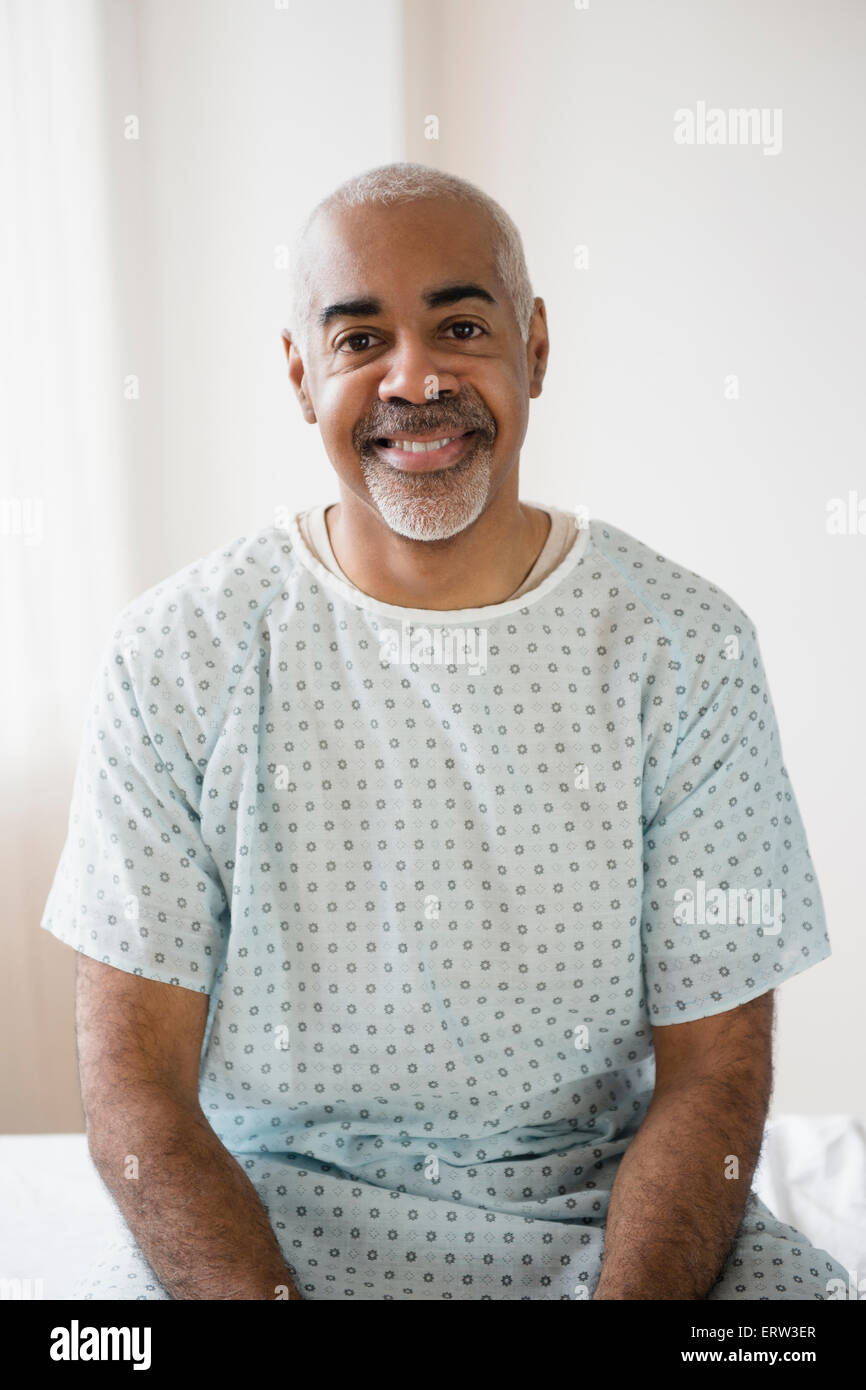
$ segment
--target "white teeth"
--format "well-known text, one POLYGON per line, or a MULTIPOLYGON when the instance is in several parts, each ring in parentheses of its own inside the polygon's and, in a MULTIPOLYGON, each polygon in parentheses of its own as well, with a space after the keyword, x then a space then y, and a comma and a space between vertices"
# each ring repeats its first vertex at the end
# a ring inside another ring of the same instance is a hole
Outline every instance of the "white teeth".
POLYGON ((389 439, 387 443, 389 447, 398 447, 401 451, 417 453, 434 451, 443 447, 460 436, 454 436, 428 442, 423 442, 411 440, 389 439))

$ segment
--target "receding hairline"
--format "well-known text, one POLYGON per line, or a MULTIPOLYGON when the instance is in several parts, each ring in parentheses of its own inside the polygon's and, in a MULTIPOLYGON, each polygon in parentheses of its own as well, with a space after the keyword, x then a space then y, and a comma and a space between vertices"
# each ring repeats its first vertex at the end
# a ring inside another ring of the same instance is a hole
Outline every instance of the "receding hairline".
POLYGON ((316 232, 327 219, 358 207, 389 208, 424 202, 450 203, 472 207, 484 215, 490 234, 492 268, 507 290, 523 339, 527 342, 534 304, 520 233, 509 215, 492 197, 470 182, 423 165, 399 163, 372 169, 347 181, 325 197, 312 209, 295 238, 292 262, 292 295, 289 330, 292 339, 303 348, 308 345, 302 341, 313 327, 310 317, 310 287, 316 232))
POLYGON ((326 222, 329 218, 336 221, 340 217, 358 212, 370 211, 383 214, 398 209, 409 209, 430 203, 469 208, 482 216, 493 234, 493 243, 502 234, 492 210, 480 202, 460 197, 454 192, 435 190, 421 195, 383 202, 373 199, 362 202, 346 202, 338 199, 338 191, 328 196, 313 209, 303 226, 298 244, 309 245, 320 223, 326 222))
MULTIPOLYGON (((389 212, 396 207, 409 208, 427 202, 449 203, 458 207, 461 201, 450 195, 432 194, 424 198, 416 198, 396 204, 385 205, 369 203, 361 205, 328 204, 317 207, 305 228, 304 237, 304 269, 309 273, 316 261, 327 254, 316 239, 321 236, 327 245, 327 223, 337 224, 340 219, 357 212, 389 212)), ((441 298, 444 290, 452 286, 464 286, 468 291, 476 287, 480 297, 494 304, 499 302, 499 298, 483 285, 477 272, 467 273, 454 272, 443 276, 441 283, 434 286, 419 286, 418 297, 434 308, 441 298)), ((498 229, 488 209, 476 206, 472 209, 483 216, 492 235, 488 247, 488 273, 497 279, 501 278, 496 262, 495 246, 498 229)), ((370 307, 357 312, 375 314, 382 310, 373 306, 373 301, 381 301, 381 295, 366 286, 354 287, 349 298, 354 301, 369 303, 370 307)), ((308 320, 308 326, 317 329, 334 316, 333 307, 322 303, 308 320)))

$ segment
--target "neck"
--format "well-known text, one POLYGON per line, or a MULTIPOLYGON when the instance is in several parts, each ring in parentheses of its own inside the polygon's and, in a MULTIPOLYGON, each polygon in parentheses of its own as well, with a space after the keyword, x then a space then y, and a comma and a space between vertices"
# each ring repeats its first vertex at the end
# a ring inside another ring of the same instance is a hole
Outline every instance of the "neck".
POLYGON ((342 571, 360 590, 380 601, 403 607, 438 610, 480 607, 503 602, 518 588, 534 566, 550 531, 550 518, 545 512, 517 500, 517 481, 508 480, 474 523, 459 534, 442 541, 416 541, 392 532, 375 509, 341 486, 341 502, 326 510, 326 523, 333 552, 342 571))

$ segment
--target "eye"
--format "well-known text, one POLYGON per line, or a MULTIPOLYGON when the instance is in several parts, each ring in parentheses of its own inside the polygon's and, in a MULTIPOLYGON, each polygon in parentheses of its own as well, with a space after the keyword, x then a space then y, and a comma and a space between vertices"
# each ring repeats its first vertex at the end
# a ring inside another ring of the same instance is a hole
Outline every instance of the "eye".
MULTIPOLYGON (((478 324, 471 321, 458 321, 448 325, 447 331, 454 329, 474 329, 483 335, 486 331, 478 324)), ((457 341, 472 341, 471 336, 460 334, 457 341)))
POLYGON ((361 339, 361 346, 357 347, 349 347, 348 351, 352 353, 365 351, 370 345, 370 340, 374 339, 374 335, 367 331, 357 331, 349 334, 337 344, 337 348, 340 352, 346 349, 346 345, 356 343, 361 339))

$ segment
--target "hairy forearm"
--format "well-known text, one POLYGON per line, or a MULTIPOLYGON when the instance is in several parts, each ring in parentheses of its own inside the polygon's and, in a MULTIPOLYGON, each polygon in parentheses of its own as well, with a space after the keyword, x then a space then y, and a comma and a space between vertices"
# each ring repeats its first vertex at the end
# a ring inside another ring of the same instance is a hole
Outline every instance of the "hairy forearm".
POLYGON ((262 1203, 252 1183, 219 1140, 200 1109, 185 1104, 159 1087, 135 1086, 130 1095, 103 1102, 95 1112, 88 1114, 88 1143, 93 1160, 142 1251, 166 1290, 175 1299, 204 1300, 300 1299, 262 1203))
POLYGON ((703 1077, 654 1097, 643 1123, 623 1156, 610 1196, 601 1276, 593 1299, 704 1300, 722 1271, 744 1211, 761 1144, 768 1097, 766 1086, 757 1078, 722 1079, 703 1077), (726 1176, 734 1167, 731 1158, 737 1159, 738 1177, 726 1176))

